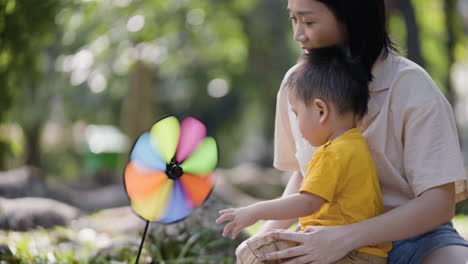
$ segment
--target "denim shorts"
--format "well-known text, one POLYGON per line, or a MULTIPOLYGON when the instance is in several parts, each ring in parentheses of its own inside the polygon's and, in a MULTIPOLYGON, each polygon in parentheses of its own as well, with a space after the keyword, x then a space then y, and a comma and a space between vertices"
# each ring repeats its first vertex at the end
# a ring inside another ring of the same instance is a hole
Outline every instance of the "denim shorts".
POLYGON ((463 239, 454 228, 451 221, 450 221, 435 228, 425 233, 406 239, 393 242, 393 247, 388 256, 388 264, 420 264, 425 257, 434 251, 440 248, 451 245, 459 245, 468 247, 468 242, 463 239))

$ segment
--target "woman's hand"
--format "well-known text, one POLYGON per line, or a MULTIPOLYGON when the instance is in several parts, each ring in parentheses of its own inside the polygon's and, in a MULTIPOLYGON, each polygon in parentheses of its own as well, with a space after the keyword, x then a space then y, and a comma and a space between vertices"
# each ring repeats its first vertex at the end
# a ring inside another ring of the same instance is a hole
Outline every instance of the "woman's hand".
POLYGON ((286 264, 303 264, 307 263, 320 264, 329 264, 337 261, 342 258, 355 248, 353 246, 354 240, 349 231, 350 231, 348 226, 309 226, 308 228, 301 232, 285 231, 280 232, 274 231, 267 234, 276 240, 286 240, 300 243, 300 246, 289 248, 285 250, 269 253, 265 255, 265 260, 273 260, 287 258, 293 258, 283 263, 286 264))

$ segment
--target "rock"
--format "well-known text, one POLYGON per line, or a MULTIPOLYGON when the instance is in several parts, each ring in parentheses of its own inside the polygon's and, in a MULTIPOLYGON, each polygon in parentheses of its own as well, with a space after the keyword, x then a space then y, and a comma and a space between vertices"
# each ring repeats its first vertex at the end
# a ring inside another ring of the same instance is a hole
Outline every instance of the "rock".
POLYGON ((74 219, 81 215, 81 211, 68 205, 54 200, 42 198, 26 198, 9 199, 0 198, 0 229, 9 230, 16 230, 25 231, 40 226, 45 228, 49 228, 58 225, 64 226, 74 219))
POLYGON ((15 198, 25 196, 43 196, 46 192, 46 188, 43 182, 43 176, 40 169, 28 166, 23 167, 7 171, 0 171, 0 196, 8 198, 15 198))
POLYGON ((56 182, 52 180, 46 180, 40 169, 32 167, 27 166, 7 171, 0 171, 0 197, 10 198, 29 197, 40 197, 58 200, 85 211, 95 211, 100 209, 124 206, 129 204, 127 196, 121 183, 90 189, 83 189, 73 188, 65 184, 56 182))
POLYGON ((8 257, 12 257, 13 255, 13 254, 7 245, 1 244, 0 245, 0 259, 2 259, 8 257))
POLYGON ((111 233, 116 233, 125 235, 138 234, 138 232, 143 230, 145 225, 145 221, 136 215, 133 211, 128 205, 123 207, 105 209, 97 212, 89 216, 89 215, 80 218, 73 222, 71 226, 76 229, 80 229, 88 227, 98 230, 102 232, 111 233))

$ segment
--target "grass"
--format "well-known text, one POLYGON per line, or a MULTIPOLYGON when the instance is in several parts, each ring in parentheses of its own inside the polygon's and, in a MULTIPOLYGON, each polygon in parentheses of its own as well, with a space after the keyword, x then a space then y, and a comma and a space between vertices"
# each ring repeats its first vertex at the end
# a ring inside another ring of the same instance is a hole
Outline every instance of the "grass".
MULTIPOLYGON (((104 264, 134 263, 138 247, 137 243, 129 243, 114 247, 99 254, 95 253, 115 239, 121 240, 122 234, 108 234, 108 239, 97 230, 85 229, 76 229, 69 227, 57 227, 47 230, 40 228, 28 232, 0 231, 0 244, 5 244, 12 250, 11 255, 0 250, 0 264, 26 264, 33 263, 37 264, 48 263, 85 264, 89 263, 104 264)), ((194 227, 189 231, 187 236, 181 239, 171 239, 151 234, 147 237, 140 261, 141 264, 158 263, 174 264, 191 263, 214 263, 229 264, 234 263, 234 258, 228 254, 219 254, 220 250, 228 246, 230 240, 218 238, 211 230, 204 230, 194 227)), ((468 238, 468 215, 457 215, 453 220, 454 226, 463 237, 468 238)), ((246 229, 248 234, 252 235, 259 231, 264 222, 260 222, 246 229)), ((139 238, 137 233, 134 238, 139 238)))
MULTIPOLYGON (((0 264, 27 264, 31 263, 40 264, 44 263, 71 264, 109 264, 134 263, 138 249, 141 234, 137 234, 131 239, 121 240, 121 234, 107 234, 107 239, 101 231, 88 228, 56 227, 48 230, 40 228, 26 232, 8 231, 0 231, 0 243, 8 246, 12 252, 0 252, 0 264), (123 243, 116 243, 114 247, 106 248, 111 242, 127 241, 123 243), (109 241, 104 244, 103 240, 109 241)), ((182 239, 171 238, 152 233, 147 236, 139 263, 143 264, 156 263, 176 264, 187 263, 211 263, 230 264, 234 263, 234 257, 227 252, 221 253, 223 249, 228 247, 231 241, 227 239, 221 239, 210 229, 203 230, 195 227, 190 230, 190 234, 182 239)))
POLYGON ((468 215, 458 215, 454 217, 452 221, 455 228, 460 234, 461 236, 465 238, 465 240, 468 240, 468 215))

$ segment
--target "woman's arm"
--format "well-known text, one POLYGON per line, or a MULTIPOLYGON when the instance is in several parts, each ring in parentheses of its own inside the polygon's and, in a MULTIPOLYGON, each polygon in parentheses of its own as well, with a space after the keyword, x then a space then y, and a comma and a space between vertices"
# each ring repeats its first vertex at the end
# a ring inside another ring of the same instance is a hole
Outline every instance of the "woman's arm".
POLYGON ((454 187, 454 183, 451 183, 435 187, 423 192, 420 196, 406 204, 392 210, 383 215, 378 216, 358 223, 352 224, 350 227, 357 238, 354 246, 358 248, 364 246, 383 242, 394 241, 408 238, 422 233, 432 229, 443 223, 450 221, 453 217, 455 212, 454 187))
POLYGON ((450 183, 432 188, 424 192, 418 197, 407 203, 386 213, 379 216, 349 225, 341 226, 329 226, 311 227, 305 231, 309 233, 279 232, 273 232, 268 235, 278 240, 288 240, 298 242, 303 245, 280 251, 271 253, 265 257, 269 260, 293 257, 295 258, 284 263, 289 264, 294 263, 299 264, 303 263, 328 264, 338 260, 345 256, 349 251, 368 245, 404 239, 427 231, 443 223, 448 221, 453 217, 455 205, 454 196, 454 184, 450 183))
MULTIPOLYGON (((298 192, 299 191, 301 182, 303 177, 301 173, 297 171, 293 172, 289 179, 288 183, 281 197, 285 197, 298 192)), ((290 220, 271 220, 266 222, 262 227, 259 232, 259 234, 262 234, 275 229, 286 229, 288 228, 298 220, 292 219, 288 219, 290 220)))

